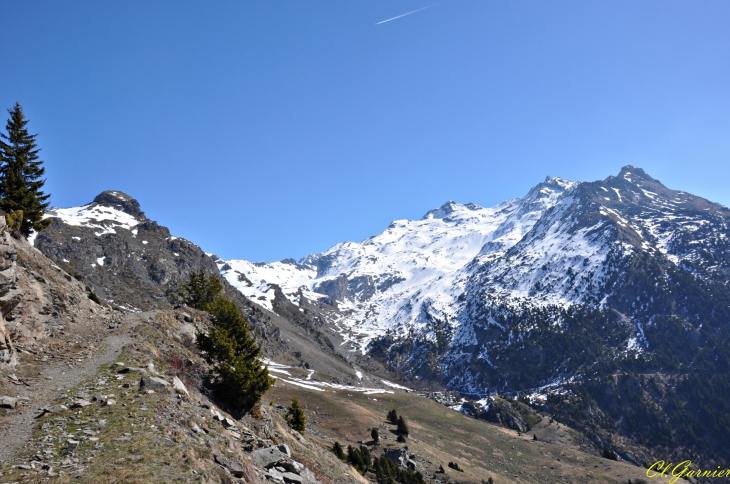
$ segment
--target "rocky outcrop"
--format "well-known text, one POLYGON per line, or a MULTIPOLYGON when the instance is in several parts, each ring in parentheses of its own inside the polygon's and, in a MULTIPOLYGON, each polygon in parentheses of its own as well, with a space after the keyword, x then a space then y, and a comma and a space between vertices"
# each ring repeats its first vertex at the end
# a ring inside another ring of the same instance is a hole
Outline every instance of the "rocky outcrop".
POLYGON ((88 286, 105 301, 122 309, 133 310, 146 310, 170 307, 170 294, 175 293, 180 283, 188 278, 190 273, 202 270, 206 273, 213 275, 218 273, 215 263, 196 245, 186 240, 173 236, 167 228, 146 217, 137 200, 119 191, 105 191, 98 195, 93 202, 82 207, 51 210, 45 216, 51 219, 51 224, 34 239, 34 246, 61 267, 88 286))
POLYGON ((17 252, 6 223, 4 215, 0 214, 0 364, 16 364, 16 358, 15 351, 9 333, 6 328, 5 321, 5 317, 17 306, 21 299, 23 291, 17 287, 17 277, 16 270, 17 252))

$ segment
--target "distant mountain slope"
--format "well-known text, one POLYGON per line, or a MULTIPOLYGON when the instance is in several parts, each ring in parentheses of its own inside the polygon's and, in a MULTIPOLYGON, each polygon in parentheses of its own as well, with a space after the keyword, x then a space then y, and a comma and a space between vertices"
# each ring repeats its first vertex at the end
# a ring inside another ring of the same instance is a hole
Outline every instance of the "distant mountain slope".
POLYGON ((730 418, 718 417, 730 411, 725 395, 730 394, 730 210, 702 198, 666 187, 640 169, 629 165, 603 181, 576 183, 549 177, 523 197, 488 208, 449 202, 416 221, 394 221, 384 232, 359 243, 343 243, 299 261, 257 264, 244 261, 218 261, 223 275, 241 291, 265 302, 279 287, 291 302, 304 307, 312 301, 324 300, 337 309, 327 319, 357 349, 378 358, 412 378, 440 381, 450 388, 478 396, 494 390, 532 393, 533 403, 585 430, 600 448, 614 431, 650 448, 663 446, 670 455, 684 448, 718 457, 730 437, 730 418))
POLYGON ((293 303, 298 304, 302 297, 311 300, 325 298, 334 299, 341 311, 341 317, 335 321, 356 346, 364 349, 374 336, 382 336, 387 330, 395 330, 403 334, 422 329, 432 315, 456 323, 457 299, 463 292, 477 256, 498 257, 523 238, 546 210, 552 207, 566 191, 574 188, 575 184, 550 176, 521 199, 510 200, 492 208, 485 208, 472 204, 461 205, 450 201, 416 221, 401 220, 393 222, 384 232, 360 243, 342 242, 324 253, 309 256, 297 262, 290 259, 272 263, 254 263, 243 260, 219 261, 219 268, 228 281, 246 295, 269 305, 273 294, 272 284, 277 285, 293 303))

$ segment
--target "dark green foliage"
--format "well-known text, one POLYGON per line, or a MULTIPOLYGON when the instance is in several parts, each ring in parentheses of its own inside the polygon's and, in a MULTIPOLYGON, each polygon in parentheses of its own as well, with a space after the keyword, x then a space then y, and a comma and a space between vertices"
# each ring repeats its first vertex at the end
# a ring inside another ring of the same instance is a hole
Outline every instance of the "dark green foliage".
MULTIPOLYGON (((362 446, 360 449, 354 448, 350 445, 348 445, 347 453, 347 457, 348 461, 352 466, 356 468, 360 474, 364 474, 367 470, 370 465, 366 464, 365 458, 362 452, 362 446)), ((368 451, 368 460, 370 460, 370 455, 368 451)))
POLYGON ((99 298, 92 289, 88 286, 86 286, 86 289, 88 298, 97 304, 101 305, 101 301, 99 298))
POLYGON ((369 469, 372 465, 372 458, 368 448, 366 446, 362 445, 361 445, 359 449, 364 464, 366 469, 369 469))
POLYGON ((402 435, 407 436, 409 435, 409 429, 405 420, 402 416, 398 416, 397 423, 397 429, 398 433, 402 435))
POLYGON ((533 441, 537 441, 538 439, 536 435, 537 434, 533 434, 533 441))
POLYGON ((437 472, 441 473, 445 473, 445 470, 442 465, 439 465, 439 471, 437 472))
MULTIPOLYGON (((273 384, 273 380, 268 373, 268 368, 260 362, 261 347, 251 333, 247 319, 234 303, 219 295, 212 303, 204 304, 210 316, 211 326, 208 333, 197 333, 197 345, 203 354, 207 362, 214 365, 214 378, 212 382, 216 395, 226 401, 234 411, 249 411, 273 384)), ((193 275, 190 280, 197 276, 193 275)))
POLYGON ((377 443, 379 442, 379 433, 377 428, 373 428, 371 431, 371 437, 374 442, 377 443))
POLYGON ((397 412, 394 408, 387 413, 387 420, 393 424, 397 424, 398 418, 397 412))
POLYGON ((397 442, 402 443, 408 442, 407 441, 404 435, 400 434, 399 434, 396 439, 397 442))
POLYGON ((202 269, 200 271, 191 273, 188 282, 181 285, 179 292, 179 297, 181 302, 193 308, 206 311, 221 293, 223 287, 219 279, 215 275, 207 276, 202 269))
POLYGON ((376 481, 380 484, 425 484, 425 481, 421 473, 410 469, 401 468, 385 457, 382 456, 374 460, 374 466, 376 477, 376 481))
POLYGON ((346 456, 345 455, 342 445, 338 442, 337 441, 333 444, 332 451, 340 460, 344 460, 346 456))
POLYGON ((40 232, 50 224, 50 219, 42 219, 49 204, 47 200, 51 196, 41 191, 46 181, 42 178, 45 172, 43 161, 39 159, 36 141, 36 135, 30 135, 26 127, 28 123, 20 106, 17 102, 14 107, 8 110, 10 116, 6 125, 6 133, 0 133, 0 209, 7 213, 13 213, 22 217, 18 232, 27 238, 33 230, 40 232))
POLYGON ((618 456, 614 450, 608 447, 604 447, 602 453, 602 455, 604 458, 616 461, 618 460, 618 456))
POLYGON ((448 467, 453 469, 459 472, 464 472, 462 468, 461 469, 457 462, 449 462, 448 465, 448 467))
POLYGON ((288 412, 286 420, 291 428, 301 433, 305 432, 306 428, 306 416, 298 401, 297 397, 293 397, 290 405, 288 408, 288 412))

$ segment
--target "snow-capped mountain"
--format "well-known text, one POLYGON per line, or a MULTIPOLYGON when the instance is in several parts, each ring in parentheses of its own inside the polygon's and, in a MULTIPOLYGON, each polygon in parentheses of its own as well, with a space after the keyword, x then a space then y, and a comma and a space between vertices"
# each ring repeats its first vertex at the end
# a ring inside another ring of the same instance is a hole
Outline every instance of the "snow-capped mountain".
POLYGON ((464 205, 449 201, 439 208, 430 211, 420 220, 396 220, 382 233, 359 243, 346 242, 336 245, 324 253, 308 256, 297 262, 290 259, 272 263, 254 263, 243 260, 218 261, 223 276, 244 294, 270 309, 275 293, 272 285, 278 285, 290 301, 297 305, 302 297, 312 300, 326 297, 336 299, 342 315, 335 323, 363 350, 372 338, 383 334, 388 330, 395 330, 403 334, 424 328, 432 316, 457 324, 458 302, 475 267, 474 262, 486 257, 498 258, 526 236, 544 213, 575 188, 577 184, 549 176, 545 181, 535 187, 523 198, 510 200, 491 208, 484 208, 470 203, 464 205))
POLYGON ((578 183, 550 177, 533 188, 525 197, 507 201, 491 208, 448 202, 417 220, 396 220, 383 232, 360 243, 344 242, 323 253, 308 256, 297 262, 291 259, 272 263, 253 263, 242 260, 218 261, 222 275, 241 292, 271 309, 276 285, 293 304, 321 299, 334 300, 340 311, 331 321, 356 348, 366 353, 375 341, 382 352, 383 340, 392 348, 407 343, 413 352, 403 367, 413 369, 423 364, 424 356, 412 346, 438 345, 440 374, 457 373, 459 378, 448 380, 452 386, 464 389, 488 388, 497 383, 466 369, 464 361, 493 369, 499 367, 488 355, 517 341, 520 332, 499 321, 516 317, 525 308, 569 308, 575 305, 620 312, 626 325, 615 351, 640 353, 650 346, 644 329, 659 314, 686 314, 690 310, 679 279, 690 273, 696 284, 727 284, 730 272, 729 209, 699 197, 669 189, 637 167, 627 166, 618 174, 602 181, 578 183))

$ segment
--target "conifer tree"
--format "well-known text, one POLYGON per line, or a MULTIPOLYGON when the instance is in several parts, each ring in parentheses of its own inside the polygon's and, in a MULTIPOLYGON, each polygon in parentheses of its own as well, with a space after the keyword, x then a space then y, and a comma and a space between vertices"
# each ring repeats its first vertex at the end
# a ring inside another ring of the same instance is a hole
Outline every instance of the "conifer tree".
POLYGON ((215 365, 213 386, 217 395, 224 400, 236 411, 246 411, 252 409, 274 382, 268 373, 268 368, 261 363, 260 359, 262 352, 261 347, 251 333, 247 319, 234 303, 219 295, 212 303, 206 305, 206 309, 210 316, 211 327, 207 333, 197 333, 197 345, 208 363, 215 365))
POLYGON ((377 443, 379 442, 379 433, 377 428, 373 428, 371 432, 371 436, 374 442, 377 443))
POLYGON ((190 274, 188 282, 181 285, 178 296, 181 302, 193 308, 201 310, 207 310, 208 308, 222 292, 223 287, 219 279, 215 275, 207 276, 202 269, 201 270, 190 274))
POLYGON ((409 434, 409 430, 407 424, 405 420, 402 416, 399 416, 397 420, 397 430, 401 435, 408 436, 409 434))
POLYGON ((10 117, 6 124, 6 133, 0 133, 0 208, 7 213, 13 213, 15 218, 22 217, 18 232, 27 238, 34 229, 37 233, 47 227, 51 223, 49 219, 43 220, 43 216, 49 204, 47 201, 50 196, 42 191, 45 181, 42 177, 45 172, 43 161, 39 159, 35 133, 31 135, 26 128, 28 121, 25 117, 21 106, 16 102, 15 106, 8 110, 10 117))
POLYGON ((394 424, 396 424, 398 420, 397 412, 394 408, 387 413, 387 420, 394 424))
POLYGON ((345 457, 344 449, 341 444, 337 441, 333 444, 332 452, 341 460, 344 460, 346 456, 345 457))
POLYGON ((297 397, 292 397, 291 405, 288 408, 288 414, 286 419, 290 427, 297 431, 301 433, 305 432, 306 428, 306 416, 298 401, 297 397))

